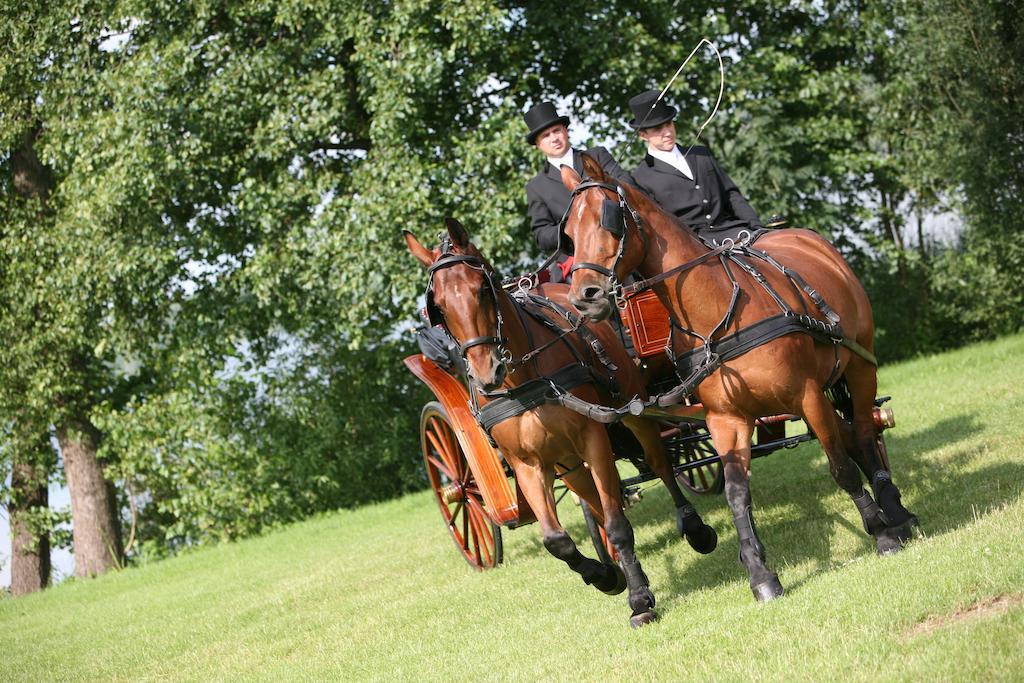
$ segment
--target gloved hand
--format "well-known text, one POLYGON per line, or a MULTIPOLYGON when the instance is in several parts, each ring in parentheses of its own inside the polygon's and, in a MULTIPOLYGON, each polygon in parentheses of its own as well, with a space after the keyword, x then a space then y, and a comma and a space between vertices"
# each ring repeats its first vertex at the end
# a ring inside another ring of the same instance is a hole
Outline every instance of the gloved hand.
POLYGON ((570 273, 571 268, 574 263, 574 256, 569 256, 563 263, 557 264, 561 270, 562 280, 563 282, 567 281, 570 273))

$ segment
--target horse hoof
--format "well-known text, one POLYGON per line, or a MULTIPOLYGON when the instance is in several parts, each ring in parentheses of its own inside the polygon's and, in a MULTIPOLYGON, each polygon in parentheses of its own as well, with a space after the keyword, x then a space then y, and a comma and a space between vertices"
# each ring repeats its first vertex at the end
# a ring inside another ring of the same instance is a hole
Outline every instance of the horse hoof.
POLYGON ((652 610, 636 614, 635 614, 630 617, 630 624, 632 628, 636 629, 653 622, 657 620, 657 614, 652 610))
POLYGON ((876 539, 876 551, 878 556, 887 556, 895 554, 902 550, 902 544, 891 539, 885 539, 880 537, 876 539))
POLYGON ((912 517, 900 525, 889 527, 879 532, 876 536, 876 547, 878 555, 883 556, 890 555, 900 551, 908 540, 909 541, 913 535, 913 528, 917 523, 917 517, 912 517))
POLYGON ((614 573, 615 584, 609 588, 601 588, 602 592, 608 595, 620 595, 627 587, 627 582, 623 570, 616 564, 604 565, 614 573))
POLYGON ((900 527, 900 537, 904 542, 910 540, 913 536, 913 531, 915 527, 919 527, 919 521, 916 515, 911 514, 910 518, 902 525, 900 527))
POLYGON ((777 576, 773 577, 757 585, 752 587, 752 591, 758 602, 766 602, 784 595, 784 589, 777 576))
POLYGON ((713 528, 705 524, 699 529, 686 535, 686 539, 692 549, 702 554, 710 554, 717 546, 718 538, 717 533, 713 528))

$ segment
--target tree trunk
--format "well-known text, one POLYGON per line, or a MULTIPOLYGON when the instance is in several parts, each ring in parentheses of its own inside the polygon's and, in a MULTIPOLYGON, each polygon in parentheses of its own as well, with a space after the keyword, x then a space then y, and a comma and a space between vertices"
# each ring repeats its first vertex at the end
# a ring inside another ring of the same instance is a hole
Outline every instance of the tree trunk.
POLYGON ((21 146, 13 151, 11 158, 12 181, 15 191, 23 197, 40 199, 45 204, 53 187, 53 180, 52 173, 40 161, 34 149, 34 144, 42 129, 40 124, 25 133, 21 146))
MULTIPOLYGON (((11 593, 16 596, 41 590, 49 584, 51 569, 49 533, 35 534, 26 516, 34 509, 48 507, 47 477, 43 475, 29 462, 16 462, 12 462, 11 485, 12 501, 9 511, 11 542, 11 593)), ((11 178, 14 190, 23 197, 39 199, 44 208, 54 186, 53 173, 39 161, 34 145, 42 130, 41 122, 23 134, 21 143, 12 153, 10 159, 11 178)), ((41 448, 50 448, 47 436, 41 448)))
POLYGON ((65 473, 71 497, 72 519, 72 541, 75 560, 75 575, 81 577, 97 575, 119 566, 122 558, 120 527, 113 487, 104 477, 103 469, 97 458, 98 432, 87 420, 77 420, 58 428, 57 435, 63 457, 65 473))
POLYGON ((927 262, 928 258, 927 250, 925 242, 923 226, 924 219, 923 210, 919 202, 916 207, 915 213, 917 225, 917 234, 919 254, 920 254, 922 261, 927 262))
POLYGON ((39 591, 48 585, 50 577, 50 552, 49 535, 45 532, 35 536, 27 517, 31 510, 48 507, 48 495, 45 477, 40 478, 34 468, 28 464, 17 462, 12 466, 11 483, 11 503, 9 507, 11 542, 11 590, 13 597, 39 591))

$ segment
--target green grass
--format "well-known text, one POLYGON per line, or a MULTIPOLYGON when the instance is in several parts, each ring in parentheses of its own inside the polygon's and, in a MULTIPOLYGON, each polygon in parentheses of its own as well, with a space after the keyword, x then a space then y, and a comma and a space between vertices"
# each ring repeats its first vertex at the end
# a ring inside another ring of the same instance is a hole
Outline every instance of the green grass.
MULTIPOLYGON (((755 604, 736 558, 736 539, 722 497, 698 498, 697 506, 721 535, 718 551, 700 557, 674 538, 669 497, 659 486, 628 512, 636 528, 637 549, 659 601, 660 623, 631 632, 625 596, 607 597, 587 587, 543 550, 535 526, 505 533, 506 566, 476 574, 457 556, 428 493, 308 521, 272 534, 87 581, 74 581, 37 595, 0 602, 0 680, 184 679, 671 680, 1020 680, 1024 675, 1024 532, 1024 335, 882 369, 879 392, 892 395, 898 426, 886 436, 896 477, 907 505, 921 517, 924 535, 896 557, 876 558, 852 504, 837 490, 815 443, 754 462, 752 485, 760 532, 788 594, 774 603, 755 604), (999 596, 1010 596, 1004 609, 967 611, 971 606, 999 596)), ((565 501, 561 515, 582 547, 587 541, 579 512, 565 501)))

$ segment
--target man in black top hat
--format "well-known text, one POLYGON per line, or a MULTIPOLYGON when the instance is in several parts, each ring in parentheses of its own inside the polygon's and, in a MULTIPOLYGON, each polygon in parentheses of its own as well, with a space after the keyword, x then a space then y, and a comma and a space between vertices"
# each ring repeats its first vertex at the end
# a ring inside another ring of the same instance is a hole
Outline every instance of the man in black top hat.
POLYGON ((629 124, 649 146, 645 159, 632 172, 636 185, 642 189, 667 212, 673 214, 707 242, 720 241, 727 237, 734 239, 744 230, 752 232, 762 227, 761 221, 735 184, 714 159, 707 147, 697 145, 685 150, 676 143, 675 118, 678 110, 658 99, 659 91, 651 90, 631 98, 629 102, 634 118, 629 124))
MULTIPOLYGON (((569 204, 570 194, 562 182, 560 171, 561 165, 569 165, 582 175, 583 171, 583 161, 580 152, 570 147, 567 128, 570 118, 558 114, 552 102, 541 102, 525 113, 524 118, 529 130, 525 141, 536 146, 546 157, 545 165, 527 184, 526 189, 531 227, 540 249, 549 252, 559 247, 559 223, 569 204)), ((628 172, 624 171, 604 147, 594 147, 585 152, 600 164, 606 175, 619 181, 635 184, 628 172)), ((561 248, 564 253, 572 255, 572 243, 563 235, 561 248)))

